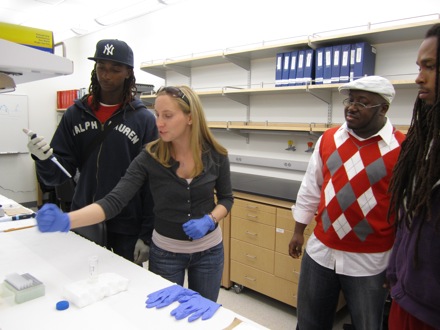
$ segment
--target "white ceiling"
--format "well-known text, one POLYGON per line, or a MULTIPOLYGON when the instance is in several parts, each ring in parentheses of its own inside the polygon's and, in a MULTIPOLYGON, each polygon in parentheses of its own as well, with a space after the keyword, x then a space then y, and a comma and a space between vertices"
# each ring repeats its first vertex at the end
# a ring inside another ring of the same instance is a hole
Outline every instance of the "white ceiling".
POLYGON ((0 0, 0 22, 3 22, 20 25, 51 31, 54 33, 54 42, 60 42, 73 37, 86 34, 100 30, 106 26, 116 24, 120 22, 147 14, 150 12, 165 8, 167 4, 173 4, 180 0, 78 0, 0 0))

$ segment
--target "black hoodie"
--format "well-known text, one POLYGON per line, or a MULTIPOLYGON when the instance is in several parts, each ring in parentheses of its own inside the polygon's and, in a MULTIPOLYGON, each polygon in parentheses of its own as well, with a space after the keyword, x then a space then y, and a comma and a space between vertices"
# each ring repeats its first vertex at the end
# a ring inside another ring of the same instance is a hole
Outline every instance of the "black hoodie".
MULTIPOLYGON (((143 104, 140 100, 136 99, 129 105, 117 110, 103 125, 96 117, 88 105, 87 95, 80 100, 76 100, 74 104, 66 110, 56 130, 51 142, 51 146, 58 161, 74 176, 78 169, 80 173, 71 207, 72 210, 79 209, 100 199, 110 192, 124 174, 129 165, 147 143, 156 139, 158 135, 155 117, 143 104), (110 123, 115 120, 119 122, 98 146, 94 147, 85 160, 86 150, 110 123)), ((150 195, 148 187, 139 191, 125 208, 116 216, 106 222, 108 231, 128 235, 138 234, 143 226, 140 238, 146 242, 150 240, 152 229, 152 221, 146 217, 152 218, 152 203, 151 198, 144 197, 150 195)), ((64 182, 68 177, 50 160, 36 160, 37 172, 43 183, 49 186, 55 186, 64 182)))

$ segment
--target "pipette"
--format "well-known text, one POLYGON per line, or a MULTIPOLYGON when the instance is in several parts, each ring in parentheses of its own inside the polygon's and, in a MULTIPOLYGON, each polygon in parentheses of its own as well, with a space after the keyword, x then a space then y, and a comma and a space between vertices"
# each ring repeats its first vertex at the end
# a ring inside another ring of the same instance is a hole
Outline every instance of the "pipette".
MULTIPOLYGON (((50 156, 50 160, 56 164, 69 178, 72 178, 71 174, 62 166, 56 158, 54 155, 50 156)), ((23 132, 27 135, 32 139, 38 136, 37 135, 37 134, 32 131, 25 128, 24 127, 23 132)))
POLYGON ((0 217, 0 222, 5 222, 21 220, 32 218, 36 216, 36 213, 32 213, 30 214, 25 214, 10 216, 6 216, 0 217))

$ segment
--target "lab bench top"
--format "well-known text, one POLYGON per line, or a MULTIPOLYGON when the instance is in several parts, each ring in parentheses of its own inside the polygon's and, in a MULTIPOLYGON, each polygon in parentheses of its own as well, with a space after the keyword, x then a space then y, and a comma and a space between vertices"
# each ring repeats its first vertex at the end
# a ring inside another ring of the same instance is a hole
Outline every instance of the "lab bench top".
POLYGON ((259 195, 265 197, 283 200, 289 202, 294 202, 296 199, 302 181, 291 180, 279 178, 236 172, 231 172, 231 181, 233 190, 239 192, 259 195))
POLYGON ((178 302, 161 309, 152 308, 147 310, 145 303, 148 294, 174 284, 90 241, 72 232, 64 233, 40 233, 36 227, 13 231, 4 232, 5 229, 32 225, 36 223, 35 219, 27 219, 0 223, 0 280, 2 284, 6 276, 13 273, 23 274, 29 273, 45 285, 45 295, 41 297, 18 304, 8 298, 3 298, 0 292, 0 330, 40 329, 48 330, 71 329, 94 330, 99 329, 114 330, 157 329, 225 329, 236 319, 243 320, 233 329, 267 329, 223 307, 221 307, 211 319, 205 321, 199 320, 190 323, 185 319, 177 321, 169 312, 178 306, 178 302), (68 284, 88 279, 89 273, 89 264, 88 259, 92 256, 98 256, 98 273, 114 273, 129 280, 128 289, 87 306, 79 308, 72 304, 66 311, 56 311, 56 302, 64 300, 63 289, 68 284))

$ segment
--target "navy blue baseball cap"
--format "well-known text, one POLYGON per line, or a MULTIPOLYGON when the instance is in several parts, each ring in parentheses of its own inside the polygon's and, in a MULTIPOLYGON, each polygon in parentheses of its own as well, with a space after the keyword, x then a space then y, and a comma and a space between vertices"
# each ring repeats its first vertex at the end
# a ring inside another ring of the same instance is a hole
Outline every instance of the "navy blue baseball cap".
POLYGON ((123 41, 115 39, 106 39, 98 41, 94 57, 88 57, 88 59, 96 61, 99 60, 108 60, 124 64, 132 68, 134 67, 133 52, 131 48, 123 41))

